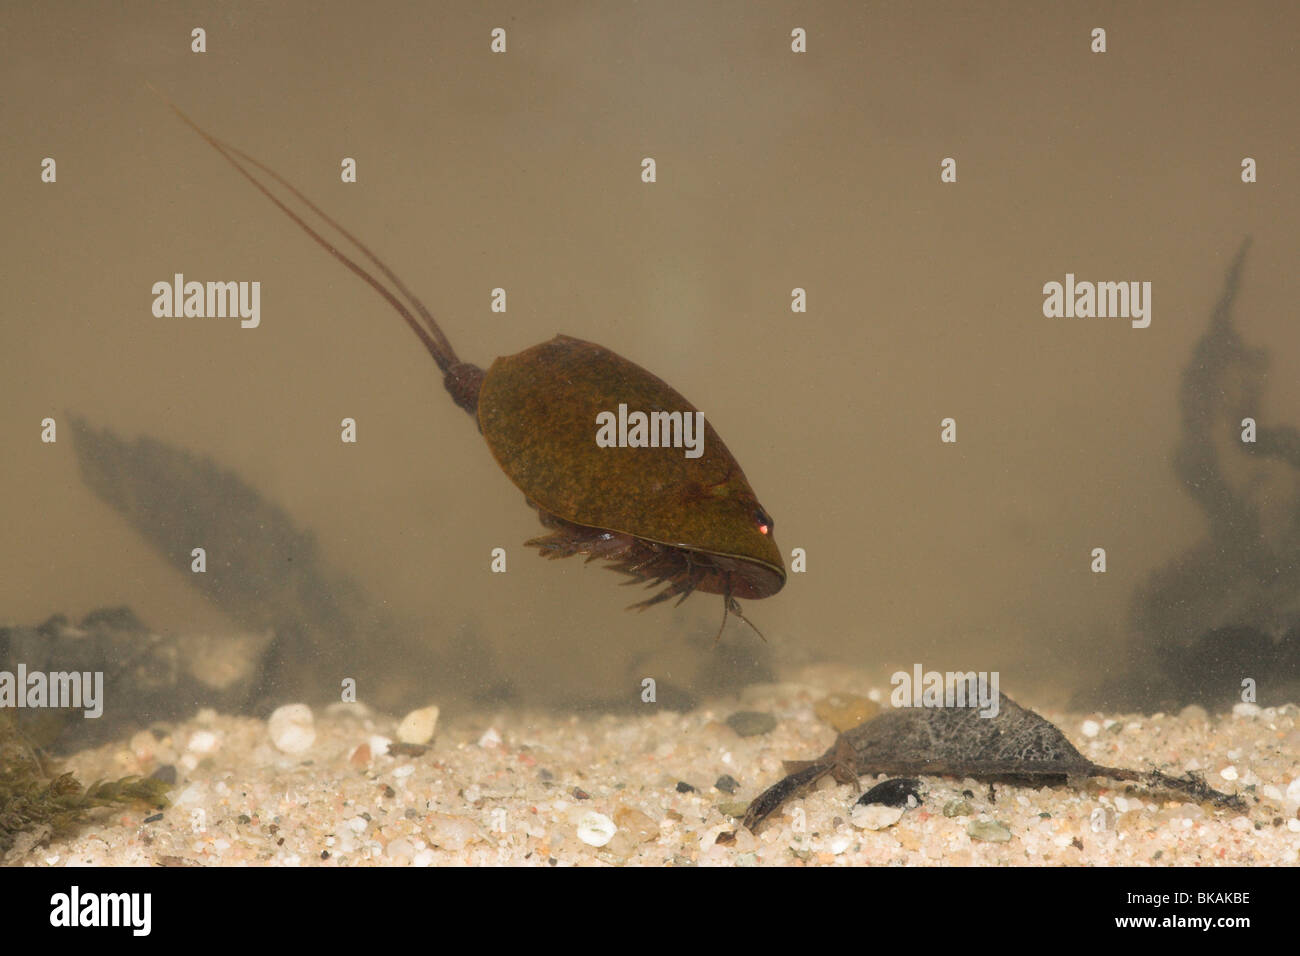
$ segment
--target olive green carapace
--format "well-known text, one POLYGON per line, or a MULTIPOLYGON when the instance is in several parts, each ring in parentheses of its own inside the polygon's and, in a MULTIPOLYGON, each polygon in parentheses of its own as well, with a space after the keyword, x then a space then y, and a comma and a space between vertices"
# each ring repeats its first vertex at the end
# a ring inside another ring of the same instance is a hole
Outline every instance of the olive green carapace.
POLYGON ((176 113, 314 241, 376 291, 401 317, 432 357, 455 404, 475 418, 497 462, 533 506, 549 534, 526 542, 548 558, 584 557, 608 561, 610 568, 661 591, 631 606, 644 609, 674 597, 684 600, 696 591, 724 596, 723 627, 729 613, 746 620, 736 599, 763 598, 777 593, 785 583, 785 565, 772 537, 773 521, 757 500, 741 469, 706 419, 701 456, 688 457, 683 447, 603 447, 597 444, 597 415, 627 411, 679 413, 694 425, 697 409, 659 378, 601 346, 563 335, 512 356, 497 359, 488 370, 461 360, 429 310, 375 254, 279 174, 251 156, 212 137, 177 109, 176 113), (289 196, 311 211, 375 267, 372 272, 315 229, 285 201, 289 196), (258 175, 275 183, 288 197, 278 196, 258 175))
POLYGON ((694 413, 696 408, 657 376, 597 344, 561 335, 545 343, 494 361, 484 377, 478 400, 478 418, 483 435, 501 468, 535 506, 570 523, 625 533, 647 541, 748 562, 750 574, 766 570, 772 594, 784 583, 785 566, 770 530, 754 517, 762 510, 740 466, 706 419, 702 456, 688 459, 681 447, 636 448, 600 447, 596 442, 598 413, 615 412, 621 402, 630 410, 694 413))

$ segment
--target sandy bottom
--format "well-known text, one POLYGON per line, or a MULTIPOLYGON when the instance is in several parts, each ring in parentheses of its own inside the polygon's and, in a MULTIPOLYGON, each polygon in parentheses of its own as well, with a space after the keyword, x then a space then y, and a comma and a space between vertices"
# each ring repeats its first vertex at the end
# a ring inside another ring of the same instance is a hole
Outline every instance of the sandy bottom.
POLYGON ((705 709, 678 715, 645 704, 645 714, 573 716, 509 710, 444 718, 425 753, 384 753, 399 722, 356 705, 338 704, 312 714, 313 743, 301 753, 285 753, 273 743, 267 722, 206 712, 73 757, 68 766, 86 781, 129 774, 175 774, 173 806, 159 815, 118 810, 91 823, 75 838, 36 848, 9 862, 30 865, 798 865, 1293 865, 1300 861, 1300 707, 1250 708, 1215 718, 1194 707, 1176 715, 1069 714, 1021 700, 1061 728, 1087 758, 1102 764, 1203 773, 1212 787, 1247 794, 1248 813, 1219 811, 1092 780, 1083 788, 1021 789, 937 778, 922 780, 922 806, 900 812, 853 813, 854 788, 826 780, 813 792, 788 802, 755 836, 733 818, 753 796, 782 777, 782 759, 813 759, 834 741, 835 731, 816 716, 816 706, 832 690, 870 694, 872 685, 813 668, 787 683, 757 686, 705 709), (725 720, 740 710, 771 714, 775 728, 743 738, 725 720))

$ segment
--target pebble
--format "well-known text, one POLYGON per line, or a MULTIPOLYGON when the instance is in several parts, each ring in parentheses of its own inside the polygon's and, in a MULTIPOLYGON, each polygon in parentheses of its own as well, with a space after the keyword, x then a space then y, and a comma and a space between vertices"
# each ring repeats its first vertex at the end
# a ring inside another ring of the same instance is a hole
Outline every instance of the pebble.
POLYGON ((201 783, 193 783, 172 800, 173 805, 180 806, 188 804, 202 804, 206 798, 205 789, 201 783))
POLYGON ((603 814, 594 811, 590 811, 582 815, 578 823, 577 830, 578 838, 585 844, 596 847, 603 847, 611 840, 617 831, 617 827, 611 819, 603 814))
POLYGON ((1204 721, 1208 720, 1208 713, 1205 708, 1195 704, 1191 704, 1184 707, 1179 713, 1179 719, 1188 720, 1204 721))
POLYGON ((274 745, 284 753, 303 753, 311 747, 316 737, 311 708, 305 704, 289 704, 277 708, 270 716, 268 723, 268 730, 274 745))
POLYGON ((902 808, 885 806, 880 804, 854 806, 850 816, 850 821, 852 825, 860 829, 879 830, 887 828, 898 822, 904 812, 902 808))
POLYGON ((1233 705, 1232 712, 1235 717, 1252 718, 1260 715, 1261 709, 1258 704, 1250 702, 1239 702, 1233 705))
POLYGON ((1285 798, 1289 804, 1296 804, 1300 805, 1300 776, 1290 782, 1287 787, 1285 793, 1285 798))
POLYGON ((879 713, 880 708, 877 703, 869 699, 854 695, 836 693, 823 698, 814 704, 814 714, 822 721, 840 732, 854 728, 871 719, 879 713))
POLYGON ((983 842, 1009 842, 1012 835, 1008 827, 997 821, 972 821, 967 828, 967 832, 971 839, 983 842))
POLYGON ((412 711, 403 718, 397 729, 397 739, 403 743, 421 745, 429 743, 433 738, 440 713, 440 708, 434 704, 412 711))
POLYGON ((962 816, 971 816, 975 812, 972 806, 967 800, 950 800, 943 808, 942 813, 944 817, 950 818, 962 816))
POLYGON ((502 739, 498 731, 494 728, 490 728, 482 734, 477 743, 480 748, 489 749, 493 749, 498 747, 502 744, 502 739))
POLYGON ((407 860, 412 860, 416 853, 414 846, 410 841, 405 838, 400 837, 389 842, 385 850, 385 855, 390 858, 404 858, 407 860))
POLYGON ((219 745, 218 735, 206 729, 192 734, 187 745, 189 751, 197 753, 210 753, 216 750, 219 745))
POLYGON ((1081 733, 1088 738, 1095 738, 1101 732, 1101 726, 1096 720, 1088 719, 1081 724, 1081 733))
POLYGON ((137 732, 130 740, 128 748, 135 757, 142 762, 147 762, 154 759, 156 747, 156 740, 149 730, 137 732))
POLYGON ((443 813, 435 813, 429 815, 429 831, 428 838, 430 843, 445 850, 460 851, 468 844, 481 838, 481 830, 473 820, 465 817, 443 813))
POLYGON ((1228 765, 1220 770, 1219 774, 1221 778, 1227 781, 1236 781, 1240 775, 1234 765, 1228 765))
POLYGON ((1116 829, 1117 815, 1114 809, 1109 807, 1095 807, 1091 812, 1089 818, 1089 825, 1093 833, 1111 832, 1116 829))
POLYGON ((657 822, 647 814, 633 807, 621 806, 614 812, 614 822, 621 832, 627 832, 632 839, 637 842, 646 842, 658 838, 660 831, 657 822))
POLYGON ((371 754, 375 757, 386 755, 392 742, 391 738, 381 735, 373 735, 368 738, 367 742, 371 754))
POLYGON ((729 716, 726 720, 727 725, 741 737, 748 737, 768 733, 777 726, 776 718, 770 713, 754 711, 737 711, 729 716))

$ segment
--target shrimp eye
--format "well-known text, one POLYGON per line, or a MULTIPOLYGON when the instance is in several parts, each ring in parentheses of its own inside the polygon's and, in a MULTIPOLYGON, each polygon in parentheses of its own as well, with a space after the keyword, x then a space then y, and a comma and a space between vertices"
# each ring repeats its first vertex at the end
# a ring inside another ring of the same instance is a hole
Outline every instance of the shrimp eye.
POLYGON ((774 524, 773 519, 760 508, 757 508, 753 516, 756 523, 757 528, 761 534, 768 535, 772 533, 774 524))

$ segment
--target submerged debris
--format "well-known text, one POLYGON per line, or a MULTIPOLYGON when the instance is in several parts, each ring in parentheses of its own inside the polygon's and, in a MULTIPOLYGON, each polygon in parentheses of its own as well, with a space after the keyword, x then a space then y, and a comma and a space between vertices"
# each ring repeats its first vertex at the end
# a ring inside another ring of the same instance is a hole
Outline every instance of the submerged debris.
POLYGON ((1243 798, 1210 789, 1200 777, 1175 778, 1157 771, 1144 772, 1098 765, 1083 757, 1054 725, 1002 694, 996 717, 984 718, 973 708, 895 709, 840 735, 831 748, 815 761, 786 761, 787 776, 758 796, 745 814, 744 825, 753 832, 787 800, 828 774, 841 783, 857 784, 858 777, 875 774, 948 776, 1031 786, 1059 786, 1093 776, 1137 782, 1153 790, 1168 791, 1222 808, 1245 810, 1243 798))
POLYGON ((13 713, 23 734, 51 752, 65 752, 96 745, 151 722, 179 719, 200 706, 237 710, 245 699, 257 652, 269 638, 241 632, 161 636, 140 620, 130 608, 121 606, 94 609, 75 623, 63 615, 55 615, 35 626, 0 626, 0 702, 15 707, 16 700, 5 700, 4 675, 13 675, 12 692, 18 697, 26 696, 32 674, 45 674, 52 690, 56 682, 76 680, 79 692, 73 702, 50 700, 47 705, 17 707, 13 713))
POLYGON ((1182 374, 1179 396, 1181 431, 1172 464, 1180 484, 1205 517, 1207 536, 1151 574, 1135 591, 1130 614, 1131 643, 1123 674, 1114 676, 1098 692, 1077 698, 1076 706, 1152 710, 1175 709, 1191 702, 1221 709, 1240 699, 1244 680, 1256 682, 1261 702, 1289 700, 1300 686, 1300 429, 1269 416, 1263 400, 1269 357, 1265 350, 1248 346, 1232 317, 1249 240, 1241 245, 1229 269, 1219 301, 1182 374), (1242 440, 1248 419, 1255 423, 1254 441, 1242 440))
POLYGON ((100 781, 86 788, 71 773, 51 774, 39 753, 19 730, 10 715, 0 712, 0 858, 14 851, 19 855, 54 838, 68 835, 89 819, 92 811, 105 806, 140 804, 154 809, 169 806, 164 794, 172 787, 159 780, 129 776, 113 781, 100 781))

